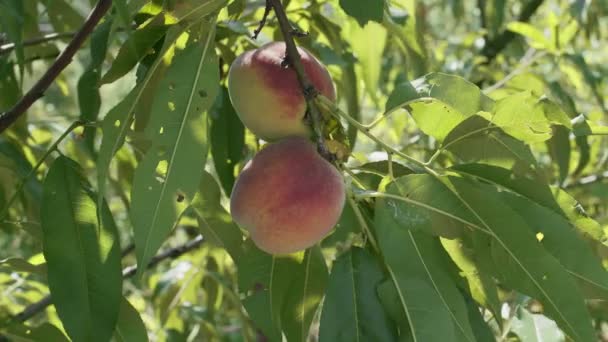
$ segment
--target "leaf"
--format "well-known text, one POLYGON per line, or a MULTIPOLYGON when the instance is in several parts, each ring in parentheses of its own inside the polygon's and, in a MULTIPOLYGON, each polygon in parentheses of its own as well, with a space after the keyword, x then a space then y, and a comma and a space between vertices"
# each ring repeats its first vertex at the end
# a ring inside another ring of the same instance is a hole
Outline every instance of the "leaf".
MULTIPOLYGON (((396 199, 387 199, 383 208, 385 214, 390 216, 395 222, 406 226, 408 230, 452 238, 459 236, 466 226, 458 215, 454 219, 448 215, 437 215, 432 212, 436 207, 441 212, 459 212, 466 213, 466 208, 439 182, 429 181, 427 175, 414 174, 398 178, 386 187, 385 193, 400 198, 413 198, 415 202, 406 202, 396 199), (427 207, 431 211, 420 210, 427 207)), ((468 220, 472 220, 472 216, 468 220)))
POLYGON ((568 335, 578 341, 594 341, 594 333, 589 315, 585 308, 583 296, 573 279, 553 256, 545 251, 524 218, 511 208, 507 207, 498 194, 479 185, 454 177, 442 178, 442 180, 477 219, 475 226, 489 231, 490 235, 484 234, 474 231, 481 241, 488 246, 491 254, 486 256, 493 262, 492 272, 504 284, 536 298, 542 302, 546 311, 568 335))
POLYGON ((349 251, 343 254, 334 262, 329 279, 328 286, 322 310, 319 335, 319 341, 349 342, 354 341, 393 341, 397 339, 395 327, 389 319, 378 297, 376 288, 382 281, 384 277, 384 272, 374 257, 366 251, 357 247, 352 247, 349 251))
POLYGON ((103 206, 99 211, 103 218, 103 227, 98 224, 96 207, 97 201, 96 195, 92 193, 79 167, 74 161, 62 156, 56 159, 51 166, 44 182, 44 190, 41 211, 41 220, 43 235, 43 253, 47 262, 49 287, 54 304, 65 328, 72 339, 76 341, 107 341, 111 336, 118 317, 122 286, 121 259, 118 233, 111 214, 105 202, 101 201, 103 206))
MULTIPOLYGON (((399 310, 404 311, 407 317, 413 337, 413 341, 475 341, 469 322, 467 310, 463 298, 443 266, 444 253, 438 241, 430 236, 423 233, 411 230, 409 224, 395 220, 394 209, 386 199, 380 198, 376 203, 375 228, 381 250, 393 284, 396 288, 399 295, 399 310)), ((424 210, 417 210, 424 216, 424 210)), ((416 222, 415 218, 409 222, 416 222)), ((407 176, 403 178, 412 178, 407 176)))
MULTIPOLYGON (((357 60, 356 66, 357 74, 363 81, 365 85, 365 89, 374 102, 378 102, 378 84, 380 77, 382 65, 383 52, 387 41, 387 32, 383 26, 374 22, 370 22, 363 28, 358 24, 351 20, 345 20, 342 34, 349 37, 352 50, 357 60)), ((370 0, 373 2, 378 2, 378 0, 370 0)), ((371 1, 364 1, 367 3, 371 1)))
POLYGON ((0 269, 4 268, 8 268, 10 270, 18 272, 24 272, 38 274, 46 277, 46 264, 40 264, 36 265, 32 264, 26 260, 19 258, 9 258, 0 260, 0 269))
POLYGON ((432 73, 413 81, 397 86, 387 101, 386 108, 388 113, 409 103, 410 112, 420 129, 426 134, 432 136, 440 141, 444 140, 448 133, 468 117, 480 111, 491 111, 494 105, 492 100, 482 93, 478 87, 460 77, 441 73, 432 73))
MULTIPOLYGON (((161 83, 152 108, 150 122, 145 132, 153 144, 136 169, 133 182, 131 216, 134 227, 134 234, 138 264, 145 265, 158 249, 171 229, 178 216, 192 200, 203 173, 208 150, 206 113, 217 95, 219 80, 218 63, 213 46, 215 21, 205 26, 199 39, 176 54, 161 83)), ((138 272, 139 277, 145 269, 141 268, 138 272)))
POLYGON ((220 247, 224 248, 236 263, 240 258, 242 253, 241 245, 243 241, 243 236, 239 228, 232 220, 231 215, 221 206, 221 191, 215 179, 208 173, 204 171, 200 184, 199 189, 193 201, 192 206, 195 212, 202 233, 206 240, 220 247))
POLYGON ((340 0, 340 5, 343 10, 349 15, 355 18, 361 27, 365 26, 369 21, 374 21, 379 23, 383 23, 382 22, 384 11, 384 1, 380 0, 340 0))
POLYGON ((515 333, 522 341, 538 342, 549 341, 561 341, 565 340, 565 336, 563 334, 558 328, 554 322, 539 314, 533 314, 519 305, 516 310, 516 314, 511 323, 511 332, 515 333))
POLYGON ((512 22, 507 25, 507 29, 512 32, 517 33, 529 39, 530 46, 531 46, 537 49, 554 49, 554 44, 550 42, 548 38, 539 30, 537 28, 530 24, 522 22, 512 22))
POLYGON ((608 135, 608 126, 600 125, 590 122, 585 119, 584 115, 581 114, 572 120, 573 122, 573 131, 574 135, 578 137, 582 136, 599 135, 608 135))
POLYGON ((534 202, 568 219, 579 230, 594 239, 601 242, 605 240, 605 236, 599 224, 589 217, 584 211, 578 202, 562 189, 554 189, 541 180, 520 175, 514 176, 512 172, 506 169, 488 165, 475 164, 454 165, 451 169, 456 171, 461 174, 473 177, 478 180, 484 181, 509 190, 534 202))
POLYGON ((22 29, 24 22, 25 11, 23 2, 18 0, 0 0, 0 26, 7 36, 15 45, 15 50, 20 70, 21 77, 23 73, 25 61, 25 55, 23 41, 23 31, 22 29))
POLYGON ((558 168, 559 174, 559 182, 561 185, 565 181, 569 174, 570 166, 571 149, 570 145, 569 132, 567 128, 559 126, 554 126, 552 136, 546 143, 548 151, 552 159, 558 168))
POLYGON ((84 20, 80 14, 65 0, 45 0, 41 3, 44 3, 47 9, 48 16, 56 32, 75 32, 81 27, 84 20))
POLYGON ((19 342, 67 342, 70 340, 55 326, 48 323, 44 323, 36 327, 32 327, 24 325, 19 325, 15 324, 0 330, 2 334, 11 339, 10 341, 19 342))
POLYGON ((110 68, 100 80, 100 84, 105 84, 112 83, 126 74, 141 60, 150 53, 152 48, 166 33, 170 25, 166 20, 164 13, 161 13, 141 26, 136 29, 123 44, 119 50, 110 68))
POLYGON ((114 334, 114 339, 118 342, 147 342, 148 340, 147 331, 138 311, 131 305, 127 299, 123 297, 120 308, 117 325, 114 334))
POLYGON ((238 262, 238 280, 240 293, 252 293, 241 301, 257 327, 261 328, 266 337, 272 341, 280 340, 282 335, 282 328, 281 313, 285 302, 288 296, 291 283, 298 273, 303 271, 301 266, 304 259, 304 253, 293 254, 279 257, 266 254, 259 249, 248 239, 244 245, 244 255, 238 262))
POLYGON ((216 100, 214 107, 211 111, 211 127, 210 131, 211 149, 215 168, 224 190, 226 194, 231 194, 235 179, 235 169, 244 156, 243 150, 245 147, 245 133, 244 126, 238 117, 233 107, 229 97, 227 88, 223 86, 216 100))
POLYGON ((328 272, 322 252, 318 246, 314 246, 306 251, 300 267, 297 271, 289 289, 282 311, 281 323, 286 337, 288 341, 298 341, 305 342, 309 340, 309 333, 311 324, 325 292, 328 278, 328 272))
MULTIPOLYGON (((178 38, 190 27, 187 25, 175 25, 168 30, 165 39, 164 43, 158 57, 147 71, 144 79, 136 85, 126 97, 108 112, 104 118, 102 125, 103 137, 99 151, 97 162, 98 182, 100 199, 105 195, 105 188, 108 172, 112 158, 123 144, 126 136, 132 124, 135 111, 141 109, 138 105, 141 99, 148 96, 152 96, 157 87, 156 79, 159 75, 156 73, 165 72, 164 63, 173 54, 178 38)), ((198 7, 203 8, 207 8, 204 6, 214 2, 205 2, 198 7)))
POLYGON ((498 166, 509 169, 521 171, 520 173, 532 171, 533 173, 537 168, 537 163, 533 154, 529 147, 522 142, 513 138, 494 126, 484 118, 475 114, 464 121, 451 131, 445 139, 442 148, 448 150, 466 163, 476 162, 485 164, 498 166))
POLYGON ((461 271, 460 275, 466 278, 471 296, 479 303, 490 310, 497 320, 501 319, 500 311, 501 307, 501 303, 498 296, 498 289, 494 281, 489 274, 484 272, 477 263, 475 251, 466 243, 460 239, 448 239, 442 238, 441 241, 443 247, 449 255, 453 262, 458 266, 461 271))
POLYGON ((595 289, 594 294, 602 299, 608 299, 608 273, 603 267, 600 260, 595 256, 587 243, 579 237, 572 223, 562 216, 525 198, 516 196, 510 192, 501 193, 502 200, 524 219, 543 247, 558 260, 571 275, 586 286, 595 289))
MULTIPOLYGON (((77 85, 78 97, 78 102, 80 110, 80 119, 86 122, 92 122, 97 120, 101 105, 101 96, 99 90, 99 81, 101 73, 101 68, 107 52, 108 42, 113 21, 107 20, 99 25, 96 30, 92 33, 90 46, 91 62, 80 78, 77 85)), ((83 134, 85 137, 85 143, 90 151, 94 151, 95 136, 97 131, 96 127, 85 127, 83 134)))

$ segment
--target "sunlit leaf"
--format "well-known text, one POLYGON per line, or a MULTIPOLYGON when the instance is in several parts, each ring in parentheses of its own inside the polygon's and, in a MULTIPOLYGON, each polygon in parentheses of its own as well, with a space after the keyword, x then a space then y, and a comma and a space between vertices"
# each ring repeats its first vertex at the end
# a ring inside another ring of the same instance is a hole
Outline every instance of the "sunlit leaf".
MULTIPOLYGON (((136 169, 133 182, 131 216, 134 227, 136 251, 139 264, 146 264, 156 252, 173 226, 178 216, 192 200, 203 173, 208 151, 207 122, 206 112, 213 102, 218 90, 219 78, 217 57, 213 48, 214 22, 207 24, 202 34, 182 51, 177 52, 172 64, 159 85, 146 134, 154 143, 136 169)), ((144 269, 139 269, 140 276, 144 269)))
POLYGON ((72 339, 78 341, 107 341, 113 333, 119 312, 122 282, 118 233, 111 214, 105 202, 101 201, 103 206, 99 211, 103 218, 101 227, 97 218, 97 199, 84 178, 78 165, 66 157, 59 157, 53 163, 44 182, 44 191, 41 212, 41 221, 43 233, 43 252, 47 261, 49 286, 54 304, 65 328, 72 339))

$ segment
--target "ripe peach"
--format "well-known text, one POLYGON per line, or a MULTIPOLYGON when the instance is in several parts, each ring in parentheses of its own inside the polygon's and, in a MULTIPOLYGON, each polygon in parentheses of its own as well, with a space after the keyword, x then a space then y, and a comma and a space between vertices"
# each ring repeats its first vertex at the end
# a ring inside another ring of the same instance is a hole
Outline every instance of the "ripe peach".
MULTIPOLYGON (((310 133, 309 128, 303 120, 306 109, 306 103, 295 72, 289 67, 282 66, 286 51, 285 42, 272 42, 257 49, 248 51, 242 54, 232 63, 228 78, 229 95, 236 112, 246 127, 259 137, 265 140, 271 141, 290 136, 301 136, 308 137, 310 133)), ((305 71, 311 82, 320 93, 332 100, 337 98, 329 71, 311 54, 303 48, 298 48, 305 71)))
POLYGON ((231 213, 235 222, 243 228, 249 231, 253 242, 261 249, 272 254, 287 254, 310 247, 325 237, 338 221, 345 201, 345 188, 340 172, 317 153, 315 146, 307 139, 299 137, 291 137, 269 145, 257 154, 245 167, 235 183, 231 197, 231 213))

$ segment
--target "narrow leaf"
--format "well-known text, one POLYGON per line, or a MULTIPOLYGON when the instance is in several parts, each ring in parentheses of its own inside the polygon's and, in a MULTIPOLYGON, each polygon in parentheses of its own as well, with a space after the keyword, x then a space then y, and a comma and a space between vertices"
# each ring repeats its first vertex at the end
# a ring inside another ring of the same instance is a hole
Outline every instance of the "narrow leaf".
POLYGON ((377 288, 383 280, 384 273, 381 267, 373 256, 361 248, 354 247, 349 251, 343 254, 334 262, 329 279, 328 286, 321 316, 319 338, 320 342, 331 341, 339 342, 364 341, 393 341, 397 339, 396 328, 389 319, 377 295, 377 288))
MULTIPOLYGON (((131 216, 134 227, 134 234, 138 264, 145 265, 156 252, 173 226, 178 216, 192 200, 203 173, 208 147, 206 112, 217 95, 219 80, 218 63, 213 44, 215 21, 211 24, 207 24, 201 37, 183 50, 177 53, 159 86, 159 90, 154 100, 150 121, 145 133, 154 143, 136 169, 133 183, 131 216)), ((138 272, 140 276, 145 269, 141 268, 138 272)))
POLYGON ((73 161, 65 157, 59 157, 53 163, 44 182, 44 189, 41 213, 43 236, 43 253, 47 261, 49 286, 53 302, 67 332, 74 341, 107 341, 111 336, 118 317, 122 286, 119 238, 112 216, 105 202, 101 201, 102 205, 100 212, 103 217, 103 227, 98 224, 96 207, 97 203, 96 195, 92 193, 78 165, 73 161))

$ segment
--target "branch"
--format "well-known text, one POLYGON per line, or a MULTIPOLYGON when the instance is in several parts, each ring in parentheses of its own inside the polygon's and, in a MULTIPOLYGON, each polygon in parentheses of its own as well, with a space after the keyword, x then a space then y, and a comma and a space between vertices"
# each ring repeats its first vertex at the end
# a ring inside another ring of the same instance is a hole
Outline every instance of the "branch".
POLYGON ((24 113, 30 108, 33 103, 44 95, 44 93, 65 68, 71 63, 73 57, 111 6, 113 0, 99 0, 97 4, 90 14, 81 28, 70 42, 65 49, 57 58, 53 64, 33 87, 9 110, 0 114, 0 134, 12 124, 24 113))
POLYGON ((293 28, 289 22, 284 8, 280 0, 267 0, 267 6, 269 5, 274 9, 286 46, 286 61, 295 72, 303 94, 306 100, 308 109, 312 123, 313 129, 316 136, 318 152, 327 160, 333 161, 335 157, 328 149, 324 142, 322 124, 322 118, 319 110, 314 102, 318 92, 313 85, 305 72, 304 68, 301 61, 301 57, 297 49, 293 36, 294 34, 299 35, 298 31, 293 28))
MULTIPOLYGON (((175 259, 187 253, 200 247, 204 240, 202 236, 198 235, 197 237, 179 246, 167 250, 153 257, 147 266, 148 270, 154 267, 162 261, 168 259, 175 259)), ((22 323, 31 318, 42 311, 47 307, 53 303, 50 295, 48 295, 36 303, 31 304, 13 318, 14 321, 22 323)), ((125 267, 122 272, 123 278, 127 279, 133 277, 137 272, 137 265, 125 267)), ((123 251, 123 255, 128 254, 123 251)))
MULTIPOLYGON (((40 37, 35 38, 22 42, 22 46, 31 46, 46 43, 55 40, 66 38, 70 38, 76 35, 77 32, 65 32, 61 33, 49 33, 44 35, 40 37)), ((8 43, 0 46, 0 55, 8 53, 15 49, 16 45, 15 43, 8 43)))
MULTIPOLYGON (((485 64, 489 64, 511 41, 518 35, 508 30, 504 30, 501 34, 497 35, 493 40, 488 41, 480 53, 487 58, 485 64)), ((532 16, 537 10, 543 2, 543 0, 530 0, 525 6, 522 10, 517 20, 521 22, 528 22, 532 16)))
POLYGON ((261 32, 265 25, 269 14, 271 9, 272 8, 268 2, 266 4, 263 16, 258 26, 254 31, 253 35, 252 36, 253 39, 257 39, 260 32, 261 32))
POLYGON ((569 189, 586 186, 592 184, 601 182, 607 179, 608 179, 608 171, 599 174, 591 175, 581 178, 577 181, 573 183, 567 184, 564 189, 569 189))

